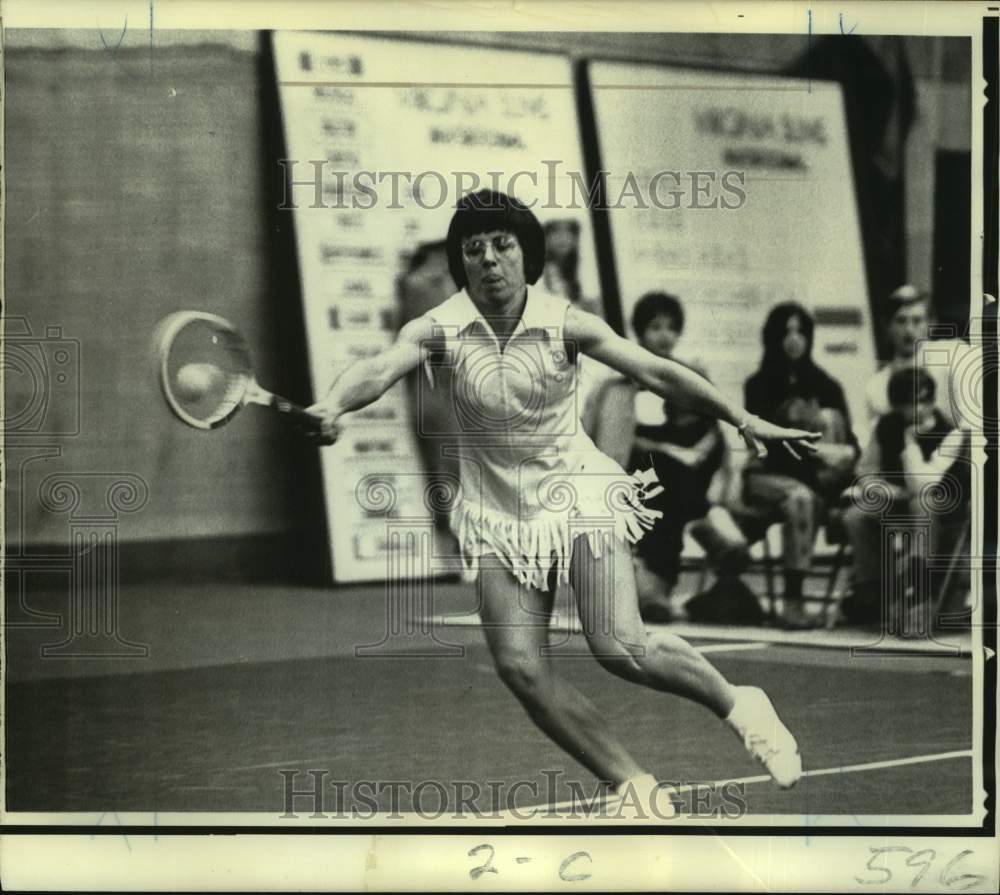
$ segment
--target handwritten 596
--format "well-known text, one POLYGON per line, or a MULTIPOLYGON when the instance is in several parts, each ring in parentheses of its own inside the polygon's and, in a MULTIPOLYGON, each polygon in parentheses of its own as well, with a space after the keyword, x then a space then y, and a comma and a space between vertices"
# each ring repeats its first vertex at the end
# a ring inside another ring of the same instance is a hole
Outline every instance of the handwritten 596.
POLYGON ((928 848, 915 851, 909 847, 899 846, 870 847, 870 857, 866 866, 870 874, 854 877, 859 884, 884 886, 898 876, 904 884, 908 880, 910 888, 917 888, 926 877, 929 884, 938 883, 954 891, 962 891, 976 887, 985 881, 985 875, 968 871, 968 858, 975 856, 971 850, 963 850, 950 857, 942 856, 939 860, 936 850, 928 848), (937 873, 936 879, 932 870, 937 873))

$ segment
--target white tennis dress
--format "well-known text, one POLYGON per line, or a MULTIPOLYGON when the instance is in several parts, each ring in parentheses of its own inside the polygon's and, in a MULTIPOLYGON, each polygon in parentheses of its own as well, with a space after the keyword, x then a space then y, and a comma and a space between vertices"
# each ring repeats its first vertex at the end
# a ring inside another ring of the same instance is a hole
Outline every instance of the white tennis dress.
POLYGON ((433 326, 436 346, 425 365, 429 381, 435 386, 435 371, 448 370, 451 378, 452 403, 461 435, 443 440, 441 448, 459 457, 460 486, 451 507, 450 524, 460 546, 467 580, 477 577, 481 555, 495 553, 524 585, 546 590, 549 570, 556 564, 559 583, 567 582, 574 538, 585 534, 596 557, 601 555, 601 542, 613 537, 634 544, 662 513, 644 506, 644 501, 662 491, 652 469, 630 475, 597 448, 580 425, 578 401, 578 359, 563 339, 564 320, 571 303, 559 296, 529 288, 522 316, 503 350, 495 334, 464 289, 425 314, 433 326))

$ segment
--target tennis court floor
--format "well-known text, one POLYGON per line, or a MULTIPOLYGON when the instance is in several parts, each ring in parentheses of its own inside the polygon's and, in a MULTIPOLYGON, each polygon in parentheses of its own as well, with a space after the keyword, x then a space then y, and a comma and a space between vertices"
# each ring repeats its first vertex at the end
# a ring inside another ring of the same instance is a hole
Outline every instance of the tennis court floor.
MULTIPOLYGON (((58 631, 28 625, 8 629, 7 752, 8 809, 14 811, 161 812, 226 811, 284 813, 285 778, 278 771, 299 770, 294 787, 308 788, 307 770, 326 771, 325 781, 410 781, 395 797, 402 812, 413 809, 413 784, 440 780, 451 797, 456 782, 466 781, 498 795, 475 802, 491 811, 545 801, 549 779, 556 801, 570 800, 574 783, 588 795, 599 785, 592 775, 539 733, 494 674, 481 634, 467 616, 467 595, 457 589, 450 595, 452 620, 441 638, 462 649, 447 658, 404 653, 394 657, 356 657, 354 645, 375 642, 386 617, 380 588, 317 589, 229 584, 213 588, 148 586, 132 593, 122 614, 122 633, 150 646, 148 659, 40 659, 38 645, 58 638, 58 631), (525 784, 511 797, 516 781, 536 781, 537 791, 525 784)), ((563 671, 597 704, 635 754, 659 779, 678 783, 682 797, 694 783, 739 782, 749 815, 793 814, 814 821, 888 814, 968 814, 972 807, 972 680, 970 655, 862 657, 843 647, 774 642, 730 630, 692 639, 732 681, 763 686, 800 744, 806 776, 794 790, 782 791, 765 779, 739 743, 711 713, 687 701, 622 682, 588 658, 566 658, 563 671)), ((569 652, 581 648, 583 640, 562 625, 554 634, 569 652)), ((439 790, 426 788, 419 803, 428 812, 439 808, 439 790)), ((56 592, 47 606, 45 596, 32 596, 32 610, 56 609, 56 592)), ((376 795, 380 810, 391 810, 391 793, 376 795)))

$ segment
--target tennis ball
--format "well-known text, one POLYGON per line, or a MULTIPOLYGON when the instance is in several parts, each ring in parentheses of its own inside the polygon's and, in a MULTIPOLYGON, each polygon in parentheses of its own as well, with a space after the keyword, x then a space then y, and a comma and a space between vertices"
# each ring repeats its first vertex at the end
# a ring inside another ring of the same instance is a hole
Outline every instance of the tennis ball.
POLYGON ((224 374, 218 367, 210 363, 190 363, 181 367, 177 372, 175 379, 175 393, 184 400, 196 400, 201 398, 220 383, 224 374))

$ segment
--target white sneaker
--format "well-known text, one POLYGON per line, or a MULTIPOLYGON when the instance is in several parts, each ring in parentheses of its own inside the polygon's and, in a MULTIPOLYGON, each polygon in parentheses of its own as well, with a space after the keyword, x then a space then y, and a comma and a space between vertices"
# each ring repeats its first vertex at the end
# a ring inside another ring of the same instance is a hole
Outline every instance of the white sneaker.
POLYGON ((618 820, 643 822, 649 824, 677 817, 677 809, 666 788, 660 786, 652 775, 644 774, 626 781, 616 788, 617 799, 608 804, 613 817, 618 820))
POLYGON ((802 773, 801 759, 796 741, 779 718, 770 700, 762 689, 754 687, 735 687, 735 705, 727 721, 742 740, 746 749, 768 772, 781 788, 792 788, 799 780, 802 773))

